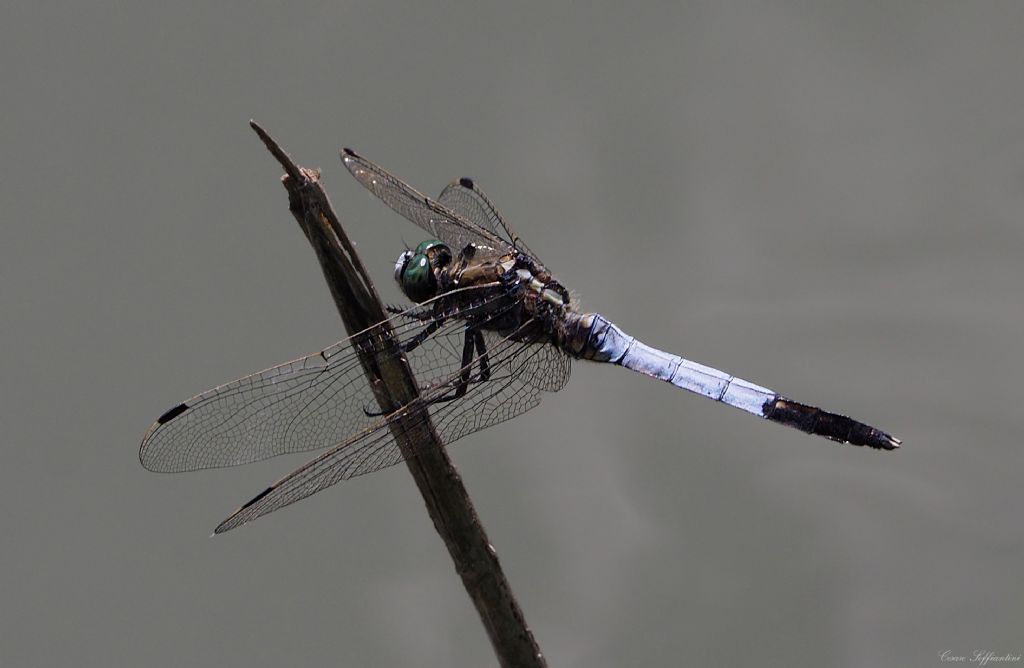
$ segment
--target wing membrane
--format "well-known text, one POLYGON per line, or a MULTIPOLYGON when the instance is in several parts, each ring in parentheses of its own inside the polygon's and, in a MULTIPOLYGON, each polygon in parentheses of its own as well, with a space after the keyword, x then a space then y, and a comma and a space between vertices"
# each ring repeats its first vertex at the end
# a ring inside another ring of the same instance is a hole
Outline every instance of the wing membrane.
MULTIPOLYGON (((178 472, 245 464, 284 454, 319 449, 343 442, 352 434, 372 426, 377 421, 364 412, 378 405, 360 362, 357 347, 371 348, 376 354, 385 354, 382 326, 378 325, 316 353, 266 370, 201 393, 167 411, 148 429, 140 448, 140 460, 146 469, 161 472, 178 472)), ((427 342, 408 356, 422 388, 447 381, 461 366, 461 354, 465 323, 457 319, 457 312, 440 310, 441 326, 427 342)), ((396 316, 395 335, 400 342, 409 339, 432 322, 427 319, 396 316)))
POLYGON ((469 244, 474 243, 501 250, 510 249, 510 245, 491 230, 469 221, 458 214, 421 193, 380 167, 349 149, 345 149, 342 158, 345 165, 359 182, 395 211, 448 245, 456 254, 469 244))
POLYGON ((466 435, 512 418, 539 404, 542 391, 557 391, 569 380, 570 358, 553 346, 539 343, 533 345, 485 331, 490 378, 481 382, 478 353, 469 366, 472 372, 467 393, 458 400, 439 403, 429 403, 452 390, 462 368, 449 380, 424 390, 421 399, 384 418, 281 479, 230 516, 216 528, 216 533, 222 533, 307 497, 340 481, 393 465, 406 459, 391 428, 399 421, 413 434, 427 423, 427 415, 432 420, 443 443, 449 444, 466 435))
POLYGON ((502 239, 509 246, 539 261, 537 257, 522 241, 515 233, 502 215, 475 182, 471 179, 465 177, 448 185, 438 197, 438 203, 452 210, 468 221, 490 231, 502 239))

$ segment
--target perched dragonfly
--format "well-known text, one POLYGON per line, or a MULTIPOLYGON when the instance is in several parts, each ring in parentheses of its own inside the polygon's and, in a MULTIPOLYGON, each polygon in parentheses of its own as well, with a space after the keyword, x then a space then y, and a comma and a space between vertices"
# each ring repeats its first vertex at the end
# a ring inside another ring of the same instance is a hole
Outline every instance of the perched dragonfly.
POLYGON ((322 351, 209 390, 169 409, 146 432, 140 450, 141 463, 150 471, 173 472, 240 465, 287 453, 329 448, 325 452, 278 481, 223 521, 215 531, 221 533, 302 499, 337 482, 396 464, 405 458, 389 427, 396 420, 431 420, 444 444, 521 414, 538 404, 543 393, 558 391, 567 383, 573 358, 610 363, 630 369, 766 419, 839 442, 885 450, 898 449, 901 440, 851 418, 788 399, 775 391, 643 344, 600 315, 580 312, 570 295, 523 242, 474 182, 466 177, 447 186, 435 201, 347 148, 342 160, 354 178, 394 210, 434 237, 399 255, 393 274, 402 291, 414 304, 406 308, 389 307, 389 321, 399 345, 382 335, 383 322, 322 351), (419 397, 391 413, 375 412, 374 394, 359 359, 359 350, 371 350, 380 355, 405 355, 420 388, 419 397))

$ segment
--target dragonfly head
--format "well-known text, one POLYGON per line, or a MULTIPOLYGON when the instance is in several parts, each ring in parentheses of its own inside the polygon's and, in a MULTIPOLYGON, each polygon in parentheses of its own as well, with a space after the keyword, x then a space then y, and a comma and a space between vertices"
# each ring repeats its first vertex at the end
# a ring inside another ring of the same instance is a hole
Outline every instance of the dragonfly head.
POLYGON ((422 303, 436 296, 438 288, 436 272, 449 264, 452 259, 450 248, 439 240, 428 240, 421 243, 413 250, 406 250, 397 258, 394 276, 404 294, 414 302, 422 303))

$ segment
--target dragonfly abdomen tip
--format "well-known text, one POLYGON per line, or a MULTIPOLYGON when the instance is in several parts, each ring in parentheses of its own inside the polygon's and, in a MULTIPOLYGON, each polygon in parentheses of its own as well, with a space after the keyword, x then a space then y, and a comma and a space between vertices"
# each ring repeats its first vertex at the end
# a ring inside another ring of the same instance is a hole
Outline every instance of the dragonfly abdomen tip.
POLYGON ((901 441, 876 428, 843 415, 829 412, 817 407, 800 403, 781 396, 777 396, 766 401, 762 409, 763 418, 794 428, 809 434, 820 436, 838 442, 890 451, 900 447, 901 441))

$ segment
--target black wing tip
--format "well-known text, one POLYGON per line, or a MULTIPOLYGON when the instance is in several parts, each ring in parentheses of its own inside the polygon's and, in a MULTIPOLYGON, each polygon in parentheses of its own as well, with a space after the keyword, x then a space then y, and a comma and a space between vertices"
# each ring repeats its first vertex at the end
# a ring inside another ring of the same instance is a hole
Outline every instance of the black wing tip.
POLYGON ((272 486, 267 488, 252 499, 243 505, 235 514, 244 510, 250 507, 258 502, 276 488, 272 486))
POLYGON ((173 407, 165 412, 157 419, 156 423, 161 425, 166 423, 188 410, 189 406, 183 402, 173 407))
POLYGON ((353 157, 359 157, 357 153, 352 149, 348 147, 343 147, 342 151, 344 155, 345 155, 353 157))
POLYGON ((475 184, 472 178, 466 177, 461 177, 457 182, 463 187, 469 189, 475 189, 475 184))
POLYGON ((257 495, 235 511, 216 527, 210 537, 224 533, 243 524, 249 520, 244 520, 241 522, 235 522, 240 514, 260 501, 275 489, 275 486, 270 486, 257 495))

